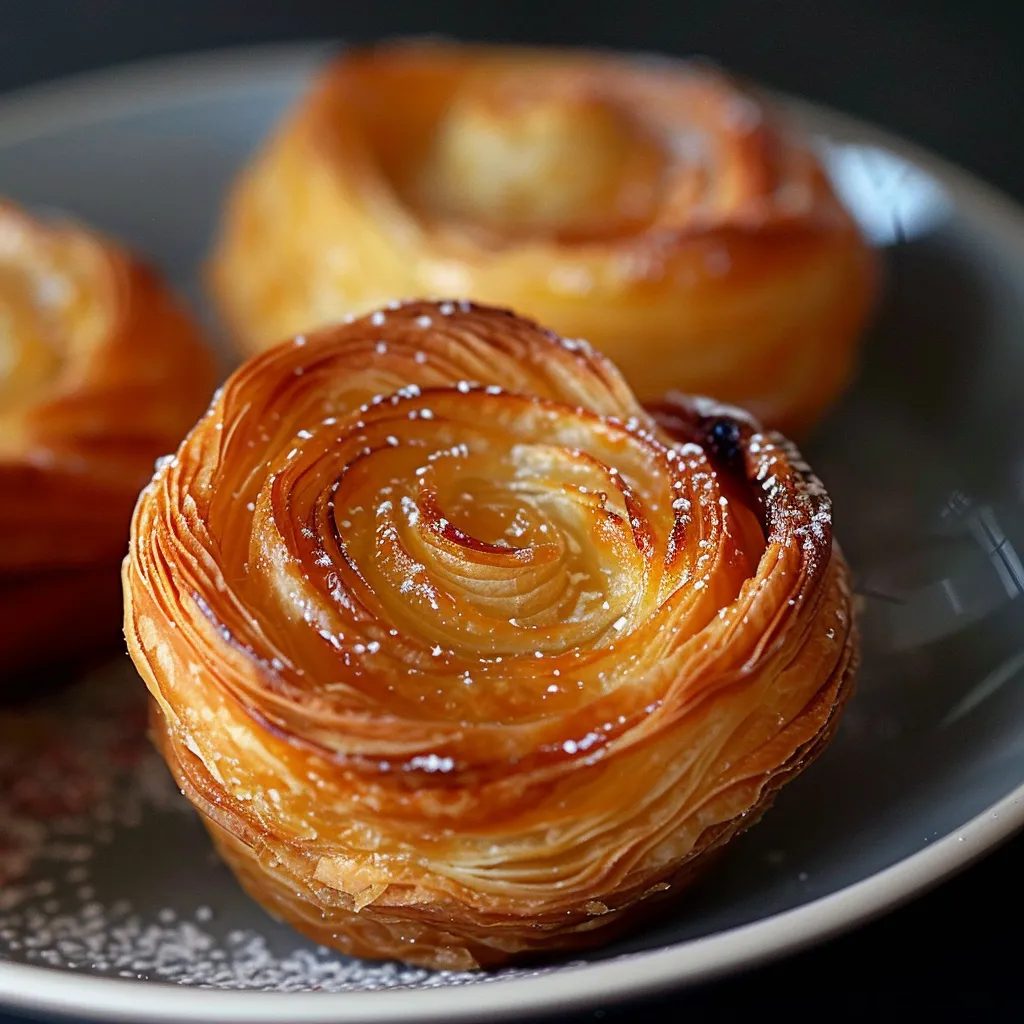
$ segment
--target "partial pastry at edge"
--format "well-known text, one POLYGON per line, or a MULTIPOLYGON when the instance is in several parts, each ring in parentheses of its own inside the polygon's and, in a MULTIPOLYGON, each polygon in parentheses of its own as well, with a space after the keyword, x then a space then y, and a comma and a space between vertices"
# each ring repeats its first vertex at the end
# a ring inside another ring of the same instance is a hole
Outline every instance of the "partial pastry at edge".
POLYGON ((346 953, 445 968, 467 968, 603 942, 704 870, 715 851, 758 818, 781 785, 806 767, 827 743, 852 684, 858 649, 845 564, 832 539, 829 497, 790 443, 743 414, 700 399, 673 398, 645 411, 612 365, 584 343, 561 338, 505 311, 459 303, 411 303, 296 339, 252 359, 232 376, 171 461, 161 467, 139 499, 123 573, 128 647, 152 695, 152 730, 177 782, 201 813, 220 852, 256 900, 311 938, 346 953))
POLYGON ((569 337, 584 337, 614 360, 641 400, 657 399, 669 386, 741 405, 772 427, 798 433, 808 430, 845 387, 855 370, 857 342, 874 299, 876 262, 808 145, 763 98, 711 67, 590 53, 401 42, 345 52, 329 67, 239 178, 229 199, 208 275, 213 295, 242 348, 251 354, 282 339, 400 298, 450 294, 514 308, 569 337))
POLYGON ((198 332, 154 272, 115 243, 78 224, 38 220, 9 203, 0 203, 0 604, 5 622, 0 641, 0 676, 36 663, 71 660, 117 643, 121 606, 118 571, 127 543, 132 507, 157 458, 173 450, 208 402, 215 382, 215 366, 198 332))

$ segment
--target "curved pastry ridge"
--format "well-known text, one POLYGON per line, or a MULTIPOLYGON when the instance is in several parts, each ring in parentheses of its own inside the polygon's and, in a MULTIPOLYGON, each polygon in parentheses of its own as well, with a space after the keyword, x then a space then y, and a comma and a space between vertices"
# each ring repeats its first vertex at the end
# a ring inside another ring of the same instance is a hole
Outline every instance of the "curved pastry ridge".
POLYGON ((256 899, 311 937, 348 953, 458 969, 604 941, 695 876, 730 838, 757 819, 780 785, 807 766, 828 741, 852 682, 858 649, 844 562, 832 539, 830 500, 793 445, 743 412, 679 395, 645 409, 604 355, 502 310, 460 302, 414 302, 385 309, 270 349, 239 368, 138 501, 124 574, 128 647, 153 696, 153 732, 181 788, 200 810, 221 853, 256 899))
POLYGON ((132 508, 139 489, 152 474, 153 460, 171 450, 207 401, 214 382, 214 365, 194 327, 152 271, 113 243, 76 224, 39 222, 9 203, 0 205, 0 602, 8 613, 0 655, 4 673, 37 659, 61 658, 115 637, 120 603, 117 566, 123 557, 132 508))
POLYGON ((240 178, 230 198, 209 274, 214 296, 243 348, 251 353, 301 331, 411 295, 459 295, 528 313, 568 337, 584 336, 614 360, 641 400, 656 400, 668 386, 741 404, 778 429, 806 431, 844 388, 856 361, 856 343, 875 296, 876 263, 809 146, 761 96, 711 67, 587 53, 441 44, 391 44, 346 52, 332 64, 240 178))

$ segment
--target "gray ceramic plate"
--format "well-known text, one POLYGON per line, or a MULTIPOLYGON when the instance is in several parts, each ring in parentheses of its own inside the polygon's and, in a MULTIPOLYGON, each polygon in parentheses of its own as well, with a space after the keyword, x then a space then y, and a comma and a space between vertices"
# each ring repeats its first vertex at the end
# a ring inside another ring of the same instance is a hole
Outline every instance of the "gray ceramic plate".
MULTIPOLYGON (((1024 218, 1007 202, 934 158, 838 115, 794 102, 793 110, 817 136, 840 189, 874 242, 888 251, 888 291, 859 382, 809 452, 837 501, 839 530, 865 600, 866 654, 862 680, 836 741, 821 762, 784 792, 772 814, 731 848, 719 870, 659 925, 586 960, 494 974, 452 975, 346 960, 308 944, 251 905, 212 857, 202 831, 141 736, 140 687, 126 659, 104 669, 41 708, 22 711, 56 737, 30 763, 0 764, 0 933, 0 1005, 133 1021, 458 1021, 589 1005, 720 975, 820 940, 907 899, 985 852, 1024 822, 1023 572, 1016 550, 1024 544, 1021 381, 1024 377, 1024 218)), ((220 54, 143 66, 33 90, 0 102, 0 190, 22 202, 70 211, 146 250, 201 308, 196 271, 230 177, 283 110, 300 94, 323 47, 220 54)), ((3 711, 0 731, 27 725, 3 711)))

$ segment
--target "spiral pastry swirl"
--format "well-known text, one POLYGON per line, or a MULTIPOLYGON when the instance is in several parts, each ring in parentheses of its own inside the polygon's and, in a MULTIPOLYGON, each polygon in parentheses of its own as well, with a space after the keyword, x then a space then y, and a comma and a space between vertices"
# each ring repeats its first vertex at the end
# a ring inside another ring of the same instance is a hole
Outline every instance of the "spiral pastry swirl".
POLYGON ((179 785, 200 810, 221 853, 254 897, 310 937, 349 953, 454 969, 493 964, 522 955, 603 941, 663 893, 674 893, 733 835, 755 820, 781 784, 808 764, 829 738, 852 679, 857 647, 844 562, 832 542, 829 499, 791 445, 742 414, 702 400, 675 398, 645 412, 610 362, 582 342, 564 340, 511 313, 461 302, 396 306, 268 350, 239 369, 139 499, 124 574, 128 647, 153 696, 153 730, 179 785))
POLYGON ((124 556, 132 510, 139 491, 152 474, 154 459, 172 450, 208 400, 214 385, 214 367, 197 331, 154 274, 126 251, 82 226, 38 221, 9 203, 0 203, 0 617, 0 674, 6 676, 32 662, 72 658, 96 646, 117 644, 121 605, 118 568, 124 556))
POLYGON ((348 52, 332 64, 239 180, 230 199, 209 273, 214 296, 242 346, 251 353, 299 332, 409 296, 453 295, 514 308, 571 337, 585 337, 615 362, 643 401, 659 398, 669 386, 744 406, 769 425, 792 432, 806 430, 843 389, 854 368, 856 343, 876 290, 874 260, 811 150, 759 96, 711 67, 574 52, 404 42, 348 52))

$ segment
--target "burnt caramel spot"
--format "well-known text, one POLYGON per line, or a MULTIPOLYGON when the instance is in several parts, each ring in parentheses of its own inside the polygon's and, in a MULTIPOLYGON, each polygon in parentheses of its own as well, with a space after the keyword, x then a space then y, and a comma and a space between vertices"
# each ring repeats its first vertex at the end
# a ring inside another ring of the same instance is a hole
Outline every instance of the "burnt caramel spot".
POLYGON ((728 416, 714 416, 706 419, 701 423, 703 446, 711 458, 718 472, 731 481, 731 485, 755 513, 766 536, 769 532, 768 513, 765 492, 750 478, 745 453, 746 445, 750 438, 750 433, 741 422, 728 416))
POLYGON ((741 454, 741 446, 742 434, 739 424, 733 419, 726 417, 716 417, 710 421, 706 429, 706 446, 720 462, 731 468, 737 463, 741 454))

